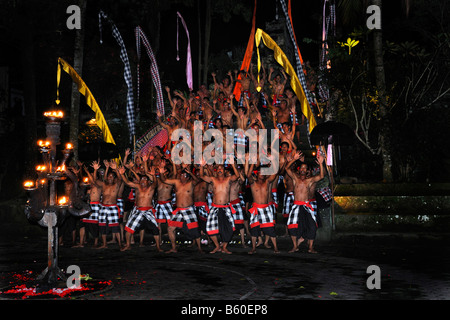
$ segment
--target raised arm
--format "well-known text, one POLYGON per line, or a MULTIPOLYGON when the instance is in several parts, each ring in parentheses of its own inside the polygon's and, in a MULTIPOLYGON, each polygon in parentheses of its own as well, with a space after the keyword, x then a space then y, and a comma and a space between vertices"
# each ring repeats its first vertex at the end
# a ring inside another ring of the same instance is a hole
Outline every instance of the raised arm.
POLYGON ((139 184, 129 181, 125 174, 125 167, 121 166, 118 169, 119 175, 124 183, 132 188, 138 188, 139 186, 139 184))
POLYGON ((242 181, 244 181, 244 178, 243 174, 238 171, 234 163, 232 164, 231 165, 234 172, 234 176, 232 176, 230 180, 233 181, 235 181, 239 179, 242 181))
POLYGON ((173 185, 175 185, 177 180, 175 179, 167 179, 164 175, 165 171, 166 173, 165 164, 161 162, 160 167, 159 165, 159 170, 160 176, 159 174, 160 181, 166 184, 173 185))
POLYGON ((314 182, 318 181, 324 178, 325 174, 324 165, 324 159, 325 159, 320 150, 317 150, 317 155, 316 157, 320 167, 320 171, 319 175, 312 177, 313 181, 314 182))
POLYGON ((91 166, 94 170, 94 172, 92 176, 92 180, 97 186, 102 187, 104 182, 101 180, 97 179, 97 173, 100 166, 98 162, 99 161, 93 161, 91 165, 91 166))
POLYGON ((294 154, 292 159, 285 165, 285 170, 288 175, 294 180, 295 180, 295 176, 291 169, 291 167, 294 162, 302 157, 302 155, 301 151, 299 151, 294 154))
POLYGON ((158 109, 157 114, 157 119, 159 124, 164 128, 170 132, 171 127, 167 124, 163 122, 162 117, 162 115, 158 109))
POLYGON ((202 158, 200 165, 200 179, 204 180, 205 182, 210 183, 213 181, 212 178, 204 174, 204 167, 206 164, 206 160, 202 158))
POLYGON ((173 110, 174 107, 175 109, 175 104, 172 99, 170 91, 170 89, 167 85, 165 88, 165 89, 167 93, 169 102, 173 110))

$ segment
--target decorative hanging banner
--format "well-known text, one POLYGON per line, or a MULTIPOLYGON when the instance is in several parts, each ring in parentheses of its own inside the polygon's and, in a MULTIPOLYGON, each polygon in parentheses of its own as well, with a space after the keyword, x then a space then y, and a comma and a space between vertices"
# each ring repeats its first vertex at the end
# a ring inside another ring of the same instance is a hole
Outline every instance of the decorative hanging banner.
POLYGON ((289 1, 289 12, 286 6, 285 0, 280 0, 280 1, 285 17, 287 29, 294 47, 294 54, 296 61, 296 68, 297 76, 299 79, 307 98, 310 105, 314 103, 314 98, 310 91, 308 90, 305 76, 306 72, 304 72, 302 65, 303 62, 301 56, 295 37, 295 34, 292 25, 292 18, 290 12, 290 0, 289 1))
POLYGON ((283 68, 288 75, 290 75, 290 85, 297 97, 300 103, 302 112, 305 116, 309 123, 309 134, 316 125, 316 121, 307 99, 305 93, 293 67, 282 50, 270 36, 262 30, 258 28, 255 35, 255 41, 257 49, 258 65, 258 73, 260 72, 261 62, 259 50, 259 45, 262 38, 264 44, 270 49, 274 51, 274 58, 283 68))
POLYGON ((179 61, 179 49, 178 45, 179 31, 179 27, 178 23, 180 19, 182 23, 187 35, 187 42, 188 40, 187 51, 186 72, 187 84, 189 88, 190 91, 193 91, 193 78, 192 65, 191 50, 189 34, 186 24, 183 18, 179 12, 177 12, 177 61, 179 61))
POLYGON ((161 125, 157 124, 149 130, 141 137, 136 141, 135 148, 138 153, 139 150, 142 155, 148 155, 150 147, 158 146, 163 148, 167 142, 169 138, 167 130, 162 127, 161 125))
MULTIPOLYGON (((288 14, 290 22, 293 31, 293 24, 291 10, 291 0, 289 0, 288 3, 288 14)), ((298 53, 301 64, 302 65, 303 65, 303 61, 302 56, 299 49, 296 39, 295 34, 295 32, 293 32, 294 41, 297 46, 297 53, 298 53)), ((304 70, 305 75, 306 75, 306 71, 304 70)), ((284 2, 284 0, 283 0, 283 4, 284 2)))
MULTIPOLYGON (((256 12, 257 0, 255 0, 254 4, 254 8, 252 22, 252 28, 243 61, 241 66, 241 70, 249 71, 249 68, 253 52, 254 42, 255 29, 256 21, 256 12)), ((233 94, 234 95, 236 100, 238 101, 240 100, 241 88, 241 84, 240 82, 236 82, 233 94)), ((241 79, 241 75, 239 73, 238 80, 241 79)), ((259 77, 259 73, 258 76, 259 77)), ((259 82, 259 78, 258 79, 259 82)))
POLYGON ((332 149, 333 151, 332 144, 328 144, 327 148, 327 152, 326 165, 329 166, 333 166, 333 156, 332 149))
POLYGON ((134 104, 134 100, 132 78, 130 65, 125 45, 122 38, 120 33, 114 23, 107 16, 101 9, 99 15, 100 42, 101 44, 103 43, 102 36, 102 17, 106 20, 111 24, 113 36, 119 45, 121 49, 120 53, 120 57, 124 65, 124 78, 128 88, 127 97, 127 102, 126 111, 127 119, 130 135, 130 142, 131 142, 135 133, 135 123, 134 104))
POLYGON ((145 47, 151 62, 151 66, 150 67, 153 83, 156 89, 157 110, 161 112, 162 115, 164 115, 164 103, 161 85, 159 73, 157 63, 149 42, 145 34, 139 25, 135 30, 136 41, 138 61, 137 70, 137 80, 138 78, 137 96, 139 100, 139 85, 140 79, 139 72, 140 50, 140 42, 142 41, 145 47))
POLYGON ((56 103, 59 104, 59 87, 61 76, 61 66, 66 73, 70 75, 72 79, 78 86, 79 92, 85 96, 86 102, 91 109, 95 112, 96 123, 101 130, 104 141, 110 143, 115 144, 114 140, 104 117, 101 110, 98 105, 94 97, 91 92, 82 79, 74 69, 66 61, 61 58, 58 58, 57 79, 57 98, 56 103))
POLYGON ((324 0, 323 6, 322 27, 322 44, 321 55, 319 63, 319 67, 320 71, 318 82, 319 96, 326 102, 329 98, 329 89, 324 79, 324 74, 326 70, 331 68, 331 63, 328 57, 328 35, 330 28, 330 23, 333 28, 333 32, 335 32, 336 19, 335 8, 335 4, 328 1, 330 0, 324 0), (327 4, 329 7, 329 15, 326 14, 327 4))

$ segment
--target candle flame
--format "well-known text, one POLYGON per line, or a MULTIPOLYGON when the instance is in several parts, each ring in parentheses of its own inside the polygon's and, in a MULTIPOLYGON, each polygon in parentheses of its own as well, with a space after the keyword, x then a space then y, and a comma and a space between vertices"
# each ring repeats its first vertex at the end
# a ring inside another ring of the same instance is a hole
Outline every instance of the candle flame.
POLYGON ((62 166, 58 166, 56 170, 57 172, 61 172, 65 171, 66 168, 64 164, 62 166))
POLYGON ((66 149, 71 150, 69 149, 73 149, 73 145, 71 143, 67 143, 66 145, 66 149))
POLYGON ((84 183, 88 183, 89 181, 88 177, 85 177, 83 180, 84 183))

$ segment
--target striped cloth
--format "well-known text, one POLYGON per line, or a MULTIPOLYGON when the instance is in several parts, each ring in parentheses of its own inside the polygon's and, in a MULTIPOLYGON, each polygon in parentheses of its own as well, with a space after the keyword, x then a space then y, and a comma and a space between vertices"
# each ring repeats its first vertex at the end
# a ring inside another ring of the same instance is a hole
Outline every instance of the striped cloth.
POLYGON ((130 134, 130 143, 135 133, 135 124, 134 103, 134 99, 132 77, 130 65, 125 45, 122 38, 120 33, 114 23, 107 16, 101 9, 99 15, 100 42, 103 43, 102 36, 102 17, 106 20, 111 24, 112 30, 113 35, 119 45, 121 49, 120 53, 120 57, 124 64, 124 78, 128 88, 127 97, 126 115, 130 134))
MULTIPOLYGON (((315 99, 313 94, 309 90, 307 86, 306 80, 299 54, 299 50, 296 41, 295 36, 290 17, 288 10, 286 6, 285 0, 280 0, 280 3, 284 12, 286 20, 287 29, 294 47, 294 54, 296 62, 296 70, 297 76, 300 82, 308 102, 311 105, 315 104, 315 99)), ((309 121, 307 124, 307 137, 309 145, 311 146, 310 138, 309 131, 310 133, 309 126, 309 121)))
POLYGON ((182 23, 187 35, 188 47, 187 45, 186 71, 186 75, 188 87, 190 91, 193 91, 193 76, 192 65, 191 50, 189 32, 186 24, 183 18, 179 12, 177 12, 177 61, 179 60, 178 39, 178 22, 180 19, 182 23))
POLYGON ((302 86, 308 101, 312 105, 314 102, 314 98, 311 93, 307 88, 305 74, 303 70, 302 64, 300 60, 298 47, 296 42, 294 32, 289 15, 285 0, 280 0, 281 6, 285 15, 286 24, 288 32, 294 47, 294 52, 296 63, 296 72, 299 80, 302 86))
POLYGON ((328 51, 328 36, 330 29, 330 25, 332 25, 333 31, 335 34, 336 19, 335 8, 335 4, 327 0, 324 0, 323 10, 322 35, 322 47, 320 55, 319 67, 321 71, 318 81, 318 88, 319 96, 326 102, 329 98, 329 89, 326 83, 323 75, 326 69, 329 68, 328 51), (328 17, 326 13, 327 3, 329 7, 329 12, 328 17))
POLYGON ((135 146, 136 151, 140 151, 142 155, 148 155, 150 147, 156 147, 154 146, 164 147, 169 138, 167 130, 162 127, 161 125, 157 124, 149 130, 141 137, 136 141, 135 146))
POLYGON ((145 47, 151 62, 151 66, 150 67, 153 83, 156 89, 157 110, 161 112, 162 115, 164 115, 164 103, 161 85, 159 73, 157 64, 156 59, 152 50, 149 42, 145 34, 142 30, 140 26, 135 28, 135 32, 137 51, 138 60, 137 69, 138 84, 137 89, 137 96, 139 102, 139 84, 140 80, 139 73, 140 47, 141 40, 145 47))

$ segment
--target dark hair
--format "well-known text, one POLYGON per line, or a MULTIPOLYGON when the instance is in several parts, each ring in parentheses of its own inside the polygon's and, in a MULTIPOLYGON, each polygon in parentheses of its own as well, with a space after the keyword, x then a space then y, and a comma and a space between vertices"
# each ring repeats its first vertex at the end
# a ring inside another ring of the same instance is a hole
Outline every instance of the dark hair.
POLYGON ((245 114, 247 110, 247 108, 243 106, 239 106, 238 109, 238 110, 242 109, 245 114))
POLYGON ((281 142, 280 147, 281 148, 284 143, 289 149, 289 143, 286 142, 286 141, 282 141, 284 142, 281 142))
POLYGON ((306 162, 307 161, 303 162, 299 161, 298 163, 298 167, 301 167, 302 165, 306 165, 307 169, 307 170, 311 169, 311 167, 310 163, 306 162))

